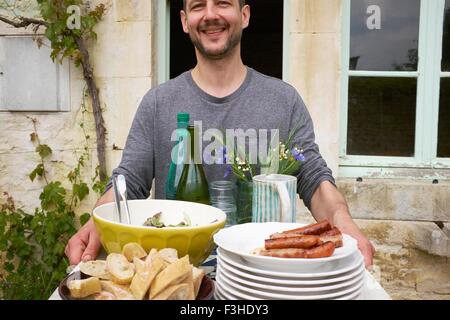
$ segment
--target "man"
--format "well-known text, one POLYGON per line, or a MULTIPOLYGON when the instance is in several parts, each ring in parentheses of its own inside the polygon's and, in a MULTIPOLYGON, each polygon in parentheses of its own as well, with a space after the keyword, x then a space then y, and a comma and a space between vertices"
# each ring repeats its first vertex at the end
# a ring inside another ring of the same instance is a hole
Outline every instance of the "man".
MULTIPOLYGON (((156 182, 156 198, 164 197, 164 187, 169 165, 171 160, 170 155, 172 144, 170 137, 176 125, 176 116, 178 112, 188 112, 193 120, 201 120, 204 128, 251 129, 278 129, 281 122, 280 139, 285 140, 290 130, 300 125, 300 129, 295 138, 304 150, 306 161, 302 166, 298 175, 298 192, 316 220, 327 219, 341 230, 357 239, 359 248, 364 256, 366 265, 371 266, 374 248, 352 220, 345 200, 335 187, 331 171, 320 155, 315 140, 311 118, 303 102, 295 89, 282 81, 265 76, 243 64, 240 53, 242 30, 249 25, 250 9, 244 0, 184 0, 184 8, 180 14, 184 32, 189 35, 195 47, 197 64, 195 68, 164 84, 149 91, 144 97, 138 109, 129 134, 121 163, 113 174, 123 174, 127 177, 128 195, 130 199, 148 198, 153 178, 156 182)), ((66 252, 71 264, 95 258, 101 247, 92 219, 71 238, 66 248, 66 252)), ((223 166, 209 164, 205 169, 208 179, 211 181, 223 179, 223 166)), ((113 194, 111 188, 99 199, 96 206, 113 201, 113 194)))

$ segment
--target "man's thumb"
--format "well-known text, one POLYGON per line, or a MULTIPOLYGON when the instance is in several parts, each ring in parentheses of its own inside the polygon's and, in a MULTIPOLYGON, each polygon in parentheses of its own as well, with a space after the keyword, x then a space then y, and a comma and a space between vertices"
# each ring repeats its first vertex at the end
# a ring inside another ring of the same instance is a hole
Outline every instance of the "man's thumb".
POLYGON ((83 262, 91 260, 96 258, 101 245, 99 239, 95 233, 96 232, 91 232, 89 236, 89 242, 82 256, 82 260, 83 262))

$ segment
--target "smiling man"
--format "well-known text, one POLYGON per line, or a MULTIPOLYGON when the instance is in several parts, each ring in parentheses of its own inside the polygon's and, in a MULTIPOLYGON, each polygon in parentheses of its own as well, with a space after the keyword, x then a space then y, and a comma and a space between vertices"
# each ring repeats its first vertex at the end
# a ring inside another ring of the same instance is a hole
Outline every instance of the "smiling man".
MULTIPOLYGON (((178 112, 188 112, 195 121, 202 121, 203 128, 271 130, 279 128, 280 139, 284 141, 293 128, 300 127, 294 138, 295 142, 303 148, 306 161, 298 173, 298 193, 316 220, 327 219, 342 231, 356 238, 367 266, 371 266, 374 248, 352 220, 345 200, 336 187, 331 171, 320 154, 316 143, 311 117, 298 92, 290 85, 280 80, 266 76, 244 65, 241 58, 241 39, 243 30, 250 24, 250 7, 242 0, 184 0, 184 8, 180 14, 183 29, 190 37, 195 47, 197 62, 195 68, 151 90, 144 96, 135 116, 119 166, 113 171, 113 175, 126 175, 129 199, 143 199, 148 198, 153 179, 155 179, 156 198, 165 198, 164 188, 171 158, 171 135, 176 125, 175 120, 178 112)), ((66 253, 72 264, 95 258, 101 247, 92 219, 71 238, 66 248, 66 253)), ((204 165, 208 181, 222 180, 225 169, 223 165, 204 165)), ((97 201, 97 206, 114 200, 110 183, 106 193, 97 201)))
POLYGON ((182 24, 184 32, 188 33, 193 44, 200 54, 210 59, 220 59, 225 56, 240 43, 242 36, 242 30, 248 26, 250 14, 248 6, 244 9, 245 1, 239 0, 240 9, 245 11, 246 19, 241 19, 234 14, 233 6, 227 1, 222 1, 218 5, 222 8, 221 13, 224 19, 204 19, 204 7, 210 15, 214 15, 214 9, 208 7, 206 3, 202 1, 190 1, 188 8, 184 0, 184 9, 181 13, 182 24), (189 18, 188 20, 186 12, 189 10, 189 18))

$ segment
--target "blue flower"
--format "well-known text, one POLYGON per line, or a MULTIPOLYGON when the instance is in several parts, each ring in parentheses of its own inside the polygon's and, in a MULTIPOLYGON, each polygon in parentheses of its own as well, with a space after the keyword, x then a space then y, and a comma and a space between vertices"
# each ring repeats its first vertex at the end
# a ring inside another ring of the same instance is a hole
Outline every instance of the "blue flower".
POLYGON ((226 164, 227 162, 227 158, 226 147, 222 147, 222 148, 215 149, 215 154, 216 164, 226 164))
POLYGON ((292 155, 294 156, 295 160, 303 162, 305 161, 305 157, 304 157, 303 153, 295 148, 294 147, 291 151, 292 155))
POLYGON ((226 167, 224 175, 224 178, 227 178, 232 172, 232 168, 230 164, 227 164, 226 167))
POLYGON ((227 148, 225 147, 223 147, 223 155, 224 163, 227 163, 227 158, 228 160, 227 153, 227 148))

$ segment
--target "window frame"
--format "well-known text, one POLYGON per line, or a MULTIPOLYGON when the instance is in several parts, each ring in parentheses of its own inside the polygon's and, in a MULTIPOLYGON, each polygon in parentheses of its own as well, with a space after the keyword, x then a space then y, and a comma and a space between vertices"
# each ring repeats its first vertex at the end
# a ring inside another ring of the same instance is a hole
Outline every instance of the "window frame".
POLYGON ((381 71, 368 71, 350 70, 349 65, 350 54, 351 0, 343 0, 342 28, 341 77, 341 106, 340 129, 339 162, 339 176, 344 177, 376 176, 383 177, 411 176, 420 177, 422 169, 432 169, 425 176, 430 177, 450 177, 450 158, 437 158, 437 151, 440 81, 442 77, 450 77, 450 72, 441 72, 441 66, 443 35, 443 28, 445 0, 428 1, 420 0, 419 51, 419 59, 418 70, 413 72, 381 71), (349 80, 350 76, 367 77, 400 77, 417 78, 415 157, 398 157, 347 155, 348 100, 349 80))
MULTIPOLYGON (((158 2, 156 10, 157 14, 156 33, 157 53, 157 84, 162 84, 170 79, 170 0, 163 0, 158 2)), ((289 53, 289 39, 288 39, 290 27, 290 14, 291 0, 283 0, 283 43, 282 66, 282 80, 287 81, 289 78, 289 70, 290 70, 288 61, 289 53)))

